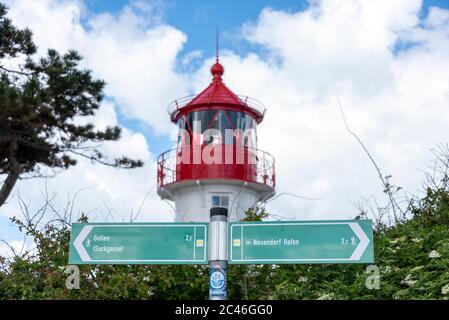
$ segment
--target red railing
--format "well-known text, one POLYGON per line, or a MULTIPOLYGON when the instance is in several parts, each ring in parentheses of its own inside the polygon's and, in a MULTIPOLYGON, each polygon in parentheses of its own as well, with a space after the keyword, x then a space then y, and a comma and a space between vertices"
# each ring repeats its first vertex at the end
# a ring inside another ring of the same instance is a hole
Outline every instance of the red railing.
MULTIPOLYGON (((182 97, 170 103, 167 108, 167 111, 171 117, 171 119, 175 119, 180 110, 183 108, 197 96, 197 94, 189 95, 188 96, 182 97)), ((254 112, 261 115, 262 117, 265 115, 266 109, 264 105, 259 101, 253 98, 247 96, 239 95, 235 95, 240 99, 243 104, 254 112)), ((215 94, 212 99, 214 100, 220 101, 220 95, 215 94)), ((222 96, 226 98, 229 96, 222 96)))
MULTIPOLYGON (((217 163, 207 164, 199 157, 197 163, 191 159, 194 151, 190 147, 191 155, 187 158, 191 161, 182 161, 181 153, 176 149, 169 150, 161 154, 158 158, 158 166, 157 173, 158 187, 160 188, 168 184, 188 180, 217 179, 228 179, 239 180, 263 184, 275 188, 275 158, 267 152, 260 150, 249 148, 244 148, 244 161, 240 162, 236 161, 235 146, 230 146, 234 152, 232 163, 224 161, 218 164, 217 163)), ((201 151, 203 150, 204 146, 202 146, 201 151)), ((223 160, 225 153, 223 152, 223 160)))

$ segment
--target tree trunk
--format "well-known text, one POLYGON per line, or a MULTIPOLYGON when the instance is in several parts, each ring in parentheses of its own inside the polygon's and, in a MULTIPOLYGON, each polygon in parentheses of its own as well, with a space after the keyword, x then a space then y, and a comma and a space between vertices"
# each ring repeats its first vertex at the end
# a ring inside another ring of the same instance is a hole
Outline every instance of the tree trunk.
POLYGON ((14 140, 10 141, 9 152, 8 158, 10 163, 10 169, 6 179, 3 184, 0 190, 0 207, 5 203, 19 177, 20 173, 20 165, 16 158, 16 152, 18 148, 17 141, 15 138, 14 140))
POLYGON ((19 176, 19 172, 18 170, 15 172, 10 172, 7 177, 8 178, 4 181, 3 185, 0 190, 0 207, 5 203, 11 192, 19 176))

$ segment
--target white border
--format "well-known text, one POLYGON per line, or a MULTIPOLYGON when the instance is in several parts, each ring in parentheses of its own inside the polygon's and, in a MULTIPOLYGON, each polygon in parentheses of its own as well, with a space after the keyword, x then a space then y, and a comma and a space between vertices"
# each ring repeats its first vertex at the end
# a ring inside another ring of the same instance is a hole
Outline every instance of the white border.
POLYGON ((290 261, 340 261, 358 261, 365 252, 368 247, 370 240, 366 234, 357 222, 351 220, 346 222, 296 222, 274 223, 234 223, 230 225, 231 229, 230 246, 230 253, 229 262, 237 262, 268 261, 266 262, 277 261, 281 262, 290 261), (243 227, 264 226, 262 227, 275 226, 309 225, 339 225, 341 224, 345 224, 349 226, 354 233, 359 238, 359 243, 353 252, 350 258, 327 258, 323 259, 319 258, 313 259, 307 258, 273 259, 269 258, 261 259, 244 259, 243 254, 244 245, 243 236, 243 227), (241 245, 240 249, 241 251, 241 259, 233 259, 233 248, 232 241, 234 240, 233 235, 233 228, 242 226, 240 235, 241 245))
POLYGON ((73 242, 74 247, 78 254, 82 262, 119 262, 123 263, 132 262, 158 262, 162 263, 169 262, 207 262, 207 223, 203 224, 134 224, 92 224, 90 225, 88 224, 83 227, 78 235, 73 242), (88 236, 91 230, 96 227, 194 227, 194 239, 193 243, 194 253, 194 259, 183 260, 169 259, 165 260, 155 259, 136 259, 132 260, 116 259, 105 259, 97 260, 91 259, 89 255, 84 247, 83 243, 84 239, 88 236), (204 228, 204 259, 200 260, 196 260, 196 227, 200 227, 204 228))

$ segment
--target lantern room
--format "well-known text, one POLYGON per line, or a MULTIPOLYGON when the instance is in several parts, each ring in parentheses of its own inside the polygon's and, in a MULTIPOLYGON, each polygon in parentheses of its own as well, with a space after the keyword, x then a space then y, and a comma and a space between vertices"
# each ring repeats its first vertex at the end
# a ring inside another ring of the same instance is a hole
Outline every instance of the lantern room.
POLYGON ((218 60, 211 68, 212 80, 209 86, 199 94, 178 99, 169 104, 168 110, 171 120, 178 128, 178 140, 176 148, 166 151, 158 157, 158 193, 162 199, 173 201, 176 209, 175 220, 181 222, 198 221, 208 221, 210 208, 216 206, 228 208, 229 220, 239 220, 244 217, 246 210, 272 197, 275 193, 275 166, 274 159, 269 153, 259 150, 257 146, 257 126, 263 119, 266 110, 262 103, 249 97, 234 94, 223 82, 224 69, 218 60))

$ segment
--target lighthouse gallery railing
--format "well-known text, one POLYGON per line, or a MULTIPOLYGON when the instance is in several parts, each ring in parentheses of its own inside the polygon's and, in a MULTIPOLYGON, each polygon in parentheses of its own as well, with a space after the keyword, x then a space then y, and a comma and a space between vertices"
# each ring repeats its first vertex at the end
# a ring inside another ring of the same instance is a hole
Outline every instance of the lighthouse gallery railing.
MULTIPOLYGON (((207 170, 196 170, 196 174, 190 177, 190 179, 205 179, 210 178, 209 172, 216 167, 220 167, 219 176, 213 178, 232 179, 238 179, 256 183, 260 183, 275 188, 275 160, 273 156, 267 152, 257 149, 245 148, 247 153, 250 153, 254 160, 254 163, 232 164, 213 164, 205 165, 203 162, 197 165, 207 170)), ((186 165, 180 164, 179 150, 175 148, 162 153, 158 158, 157 165, 157 180, 159 188, 171 183, 178 182, 182 180, 186 180, 185 175, 182 175, 180 171, 190 171, 195 165, 190 164, 186 165)))
MULTIPOLYGON (((167 108, 167 112, 171 115, 172 119, 176 117, 177 113, 195 98, 198 94, 189 95, 175 100, 169 104, 167 108)), ((265 115, 266 109, 264 105, 259 101, 251 97, 237 94, 235 96, 245 105, 250 109, 255 112, 263 116, 265 115)), ((222 96, 218 94, 211 96, 211 100, 218 100, 218 104, 222 102, 219 101, 222 96)), ((222 97, 227 97, 226 95, 222 97)))

